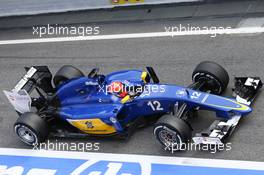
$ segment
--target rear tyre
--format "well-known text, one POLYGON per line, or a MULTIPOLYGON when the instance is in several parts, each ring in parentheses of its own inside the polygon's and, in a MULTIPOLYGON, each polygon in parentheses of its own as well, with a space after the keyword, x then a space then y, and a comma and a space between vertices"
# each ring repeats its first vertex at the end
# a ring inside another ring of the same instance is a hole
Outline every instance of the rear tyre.
POLYGON ((154 135, 159 142, 164 146, 166 147, 164 148, 170 150, 172 149, 178 151, 182 150, 183 145, 185 144, 191 139, 192 135, 192 130, 190 126, 183 120, 174 116, 170 115, 164 115, 159 119, 155 125, 154 130, 154 135))
POLYGON ((201 82, 201 81, 205 83, 205 89, 206 91, 210 89, 211 93, 219 95, 220 94, 224 92, 229 82, 229 76, 226 70, 220 65, 214 62, 209 61, 206 61, 199 63, 193 72, 192 77, 193 82, 201 82))
POLYGON ((82 77, 85 75, 81 71, 73 66, 69 65, 65 65, 63 66, 58 70, 53 79, 53 84, 54 82, 55 87, 59 87, 58 86, 66 81, 70 80, 70 79, 82 77))
POLYGON ((14 125, 14 129, 16 134, 20 139, 20 140, 28 145, 33 146, 40 143, 45 141, 47 139, 49 132, 48 133, 48 128, 45 121, 39 116, 37 114, 29 112, 22 114, 17 120, 14 125))

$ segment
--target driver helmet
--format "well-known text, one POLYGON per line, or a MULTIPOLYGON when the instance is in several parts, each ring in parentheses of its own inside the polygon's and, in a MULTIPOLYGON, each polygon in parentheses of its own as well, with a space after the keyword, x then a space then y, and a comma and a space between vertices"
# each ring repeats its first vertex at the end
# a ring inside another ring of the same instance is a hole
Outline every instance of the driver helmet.
POLYGON ((109 86, 108 88, 108 92, 112 93, 116 95, 121 98, 124 98, 127 94, 128 96, 128 91, 127 93, 125 85, 121 82, 112 82, 109 86))

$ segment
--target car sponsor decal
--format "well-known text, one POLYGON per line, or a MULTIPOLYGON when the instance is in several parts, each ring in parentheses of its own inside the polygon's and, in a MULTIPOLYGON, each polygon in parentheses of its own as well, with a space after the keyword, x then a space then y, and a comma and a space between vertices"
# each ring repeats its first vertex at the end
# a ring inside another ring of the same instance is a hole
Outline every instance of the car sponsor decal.
POLYGON ((105 123, 100 119, 99 118, 96 118, 92 119, 87 119, 77 120, 67 119, 67 121, 75 127, 86 133, 91 134, 111 134, 116 132, 116 130, 114 126, 109 125, 105 123))
POLYGON ((181 97, 183 97, 187 95, 187 94, 186 90, 182 89, 176 91, 176 96, 181 97))

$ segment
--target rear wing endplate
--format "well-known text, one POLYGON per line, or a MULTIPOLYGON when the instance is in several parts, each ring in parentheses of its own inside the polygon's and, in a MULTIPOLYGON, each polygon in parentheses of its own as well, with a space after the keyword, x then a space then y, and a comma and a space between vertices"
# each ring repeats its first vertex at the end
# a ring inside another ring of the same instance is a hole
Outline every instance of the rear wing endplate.
POLYGON ((32 66, 34 67, 26 68, 28 67, 25 68, 27 72, 19 81, 11 91, 3 91, 6 96, 11 104, 17 112, 22 113, 28 112, 31 110, 31 106, 32 100, 29 94, 31 93, 33 89, 37 87, 37 89, 39 88, 46 93, 50 93, 53 92, 53 88, 51 84, 52 75, 50 71, 47 66, 32 66))

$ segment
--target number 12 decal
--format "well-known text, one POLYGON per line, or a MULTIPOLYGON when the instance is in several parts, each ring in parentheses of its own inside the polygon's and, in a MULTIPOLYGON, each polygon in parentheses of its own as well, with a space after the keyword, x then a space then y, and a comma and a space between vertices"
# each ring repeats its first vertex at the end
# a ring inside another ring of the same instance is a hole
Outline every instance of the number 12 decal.
POLYGON ((201 95, 201 93, 197 92, 193 92, 191 96, 191 99, 198 99, 201 95))
POLYGON ((150 101, 146 104, 149 106, 150 106, 153 111, 162 111, 163 109, 161 106, 160 102, 158 101, 152 101, 154 102, 150 101))

